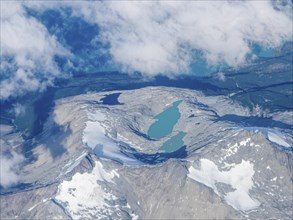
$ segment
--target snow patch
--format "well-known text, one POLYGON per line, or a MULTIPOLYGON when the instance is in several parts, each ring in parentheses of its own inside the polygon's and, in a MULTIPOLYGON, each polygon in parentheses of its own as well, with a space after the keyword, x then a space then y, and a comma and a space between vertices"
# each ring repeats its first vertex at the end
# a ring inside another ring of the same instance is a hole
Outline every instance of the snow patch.
POLYGON ((124 142, 128 144, 136 149, 143 150, 141 147, 137 145, 127 138, 118 133, 117 134, 117 140, 120 141, 124 142))
POLYGON ((99 142, 106 143, 110 141, 105 137, 105 130, 101 125, 100 123, 105 119, 103 114, 99 112, 97 112, 94 114, 90 112, 87 112, 87 114, 89 121, 86 122, 86 126, 83 133, 83 139, 82 139, 85 144, 92 149, 94 149, 99 142))
POLYGON ((82 139, 84 144, 88 147, 92 149, 97 156, 114 160, 127 164, 132 165, 136 165, 141 163, 133 158, 131 158, 122 153, 118 144, 113 140, 107 136, 107 132, 105 126, 103 123, 106 119, 105 115, 98 111, 87 111, 87 114, 89 121, 86 122, 86 126, 84 130, 82 139))
POLYGON ((290 144, 288 144, 284 139, 286 138, 282 137, 282 135, 281 134, 277 134, 270 131, 268 131, 268 138, 270 141, 282 146, 290 148, 288 147, 291 147, 290 144))
POLYGON ((229 171, 220 171, 215 163, 207 159, 201 159, 201 169, 195 169, 192 165, 189 169, 188 177, 205 185, 213 189, 216 194, 225 199, 227 203, 237 210, 246 211, 256 208, 261 204, 256 200, 251 198, 249 194, 249 190, 253 187, 253 181, 252 179, 254 174, 253 163, 244 160, 239 164, 234 165, 229 171), (217 182, 228 184, 235 190, 231 192, 229 192, 225 195, 220 193, 216 185, 217 182))
POLYGON ((28 212, 30 212, 34 209, 41 204, 46 202, 50 200, 52 198, 46 198, 44 199, 40 202, 34 205, 30 208, 29 207, 28 212))
POLYGON ((134 213, 131 213, 130 215, 132 220, 138 220, 139 218, 139 216, 134 213))
POLYGON ((240 142, 240 146, 246 146, 249 141, 250 143, 251 139, 252 138, 247 138, 247 139, 240 142))
POLYGON ((230 148, 226 149, 223 149, 225 157, 224 155, 224 157, 220 159, 220 162, 222 162, 222 161, 227 159, 229 157, 237 153, 237 152, 240 147, 241 146, 237 144, 239 143, 235 143, 234 145, 230 146, 230 144, 226 145, 230 148))
POLYGON ((106 201, 112 201, 117 198, 109 192, 105 192, 105 187, 99 185, 98 181, 109 182, 113 183, 112 179, 116 176, 115 172, 107 172, 105 171, 101 162, 97 161, 91 173, 77 173, 68 181, 64 181, 59 185, 56 200, 59 201, 70 214, 73 219, 90 219, 94 216, 98 218, 106 217, 112 213, 111 207, 106 201))
MULTIPOLYGON (((133 212, 129 213, 129 214, 132 220, 138 220, 139 216, 133 212)), ((128 202, 126 206, 130 211, 131 209, 131 207, 128 202)))

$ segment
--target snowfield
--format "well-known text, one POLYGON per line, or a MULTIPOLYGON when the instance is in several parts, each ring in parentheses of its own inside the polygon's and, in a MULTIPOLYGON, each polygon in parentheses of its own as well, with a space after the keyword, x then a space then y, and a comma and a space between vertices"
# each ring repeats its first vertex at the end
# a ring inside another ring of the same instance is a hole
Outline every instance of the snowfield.
POLYGON ((213 189, 215 193, 225 199, 227 203, 237 210, 246 211, 256 208, 261 204, 249 195, 249 191, 253 186, 253 177, 254 173, 253 164, 248 161, 241 160, 243 161, 239 164, 231 165, 232 168, 228 171, 220 171, 215 163, 207 159, 200 159, 201 169, 196 169, 190 165, 188 177, 205 185, 213 189), (230 185, 233 190, 225 195, 220 193, 217 188, 216 183, 224 183, 230 185))
POLYGON ((270 141, 275 143, 281 146, 287 147, 287 148, 291 147, 290 144, 289 144, 283 139, 285 138, 280 136, 282 135, 279 135, 273 132, 269 131, 268 134, 268 138, 270 141))
POLYGON ((111 214, 109 202, 116 199, 116 197, 104 188, 99 182, 105 182, 114 183, 113 178, 118 175, 115 171, 107 172, 105 171, 101 162, 97 161, 91 173, 77 173, 68 181, 64 181, 60 184, 57 196, 55 197, 58 202, 62 203, 65 208, 70 215, 75 219, 91 219, 94 217, 99 219, 106 216, 111 214))

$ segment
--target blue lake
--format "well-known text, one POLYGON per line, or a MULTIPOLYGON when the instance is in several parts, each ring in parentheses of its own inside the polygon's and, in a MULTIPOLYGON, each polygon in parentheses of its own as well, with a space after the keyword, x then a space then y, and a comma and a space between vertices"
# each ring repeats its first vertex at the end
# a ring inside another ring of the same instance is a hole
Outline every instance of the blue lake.
POLYGON ((178 134, 172 137, 163 144, 160 148, 160 150, 162 150, 167 153, 169 153, 174 152, 178 150, 182 147, 184 146, 184 141, 182 140, 186 134, 185 132, 179 132, 178 134))
POLYGON ((107 95, 106 95, 102 98, 99 100, 102 101, 102 104, 107 105, 119 105, 123 104, 119 102, 118 99, 121 93, 115 93, 107 95))
POLYGON ((275 49, 273 48, 268 48, 265 47, 261 48, 261 49, 258 54, 259 57, 273 57, 275 52, 275 49))
POLYGON ((203 59, 198 58, 198 59, 191 64, 190 65, 191 70, 192 68, 192 73, 197 76, 209 76, 211 73, 219 71, 219 67, 215 66, 211 66, 203 59))
POLYGON ((270 47, 268 47, 260 45, 255 44, 253 45, 252 46, 252 52, 259 57, 267 58, 274 57, 275 53, 276 52, 274 48, 270 47))
POLYGON ((181 115, 178 107, 182 100, 181 100, 174 102, 171 107, 168 108, 161 113, 154 117, 157 119, 150 127, 148 131, 148 136, 151 138, 158 139, 162 138, 166 136, 172 132, 173 128, 179 119, 181 115))

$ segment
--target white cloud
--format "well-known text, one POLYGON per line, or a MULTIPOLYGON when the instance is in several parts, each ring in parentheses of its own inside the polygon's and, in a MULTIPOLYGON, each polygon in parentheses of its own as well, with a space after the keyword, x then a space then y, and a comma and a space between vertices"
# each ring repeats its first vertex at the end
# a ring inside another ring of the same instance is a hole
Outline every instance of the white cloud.
POLYGON ((18 183, 21 180, 20 169, 21 164, 25 161, 24 155, 23 155, 15 151, 20 148, 24 142, 24 141, 20 133, 16 132, 14 126, 4 124, 0 124, 0 184, 3 188, 7 188, 18 183))
POLYGON ((27 14, 24 8, 23 3, 14 1, 16 2, 1 2, 1 77, 2 79, 0 83, 1 88, 0 99, 6 99, 13 96, 17 96, 25 92, 29 91, 44 90, 48 85, 52 85, 55 78, 61 76, 60 72, 56 63, 54 60, 55 55, 63 56, 69 54, 57 41, 54 36, 50 36, 45 26, 35 19, 27 14))
POLYGON ((10 187, 10 186, 18 183, 20 179, 20 177, 17 172, 19 164, 20 164, 24 161, 24 157, 22 155, 15 153, 17 152, 12 151, 10 156, 4 156, 1 152, 0 157, 0 175, 0 185, 4 188, 10 187))
POLYGON ((220 80, 221 81, 225 81, 226 78, 224 73, 223 72, 219 72, 215 74, 214 77, 216 79, 220 80))
POLYGON ((17 117, 24 114, 26 110, 26 108, 22 105, 19 103, 17 103, 13 105, 13 112, 15 115, 17 117))
MULTIPOLYGON (((0 137, 4 136, 4 135, 8 134, 13 131, 13 126, 10 125, 0 124, 0 137)), ((1 148, 2 146, 2 142, 0 138, 1 143, 0 141, 1 146, 0 144, 1 148)))
POLYGON ((146 1, 142 2, 132 1, 79 1, 67 2, 54 1, 42 2, 1 2, 1 75, 1 92, 0 99, 4 99, 22 94, 28 91, 36 91, 45 89, 48 85, 52 85, 55 78, 65 76, 60 71, 54 59, 54 55, 68 56, 69 52, 60 45, 55 37, 49 34, 45 26, 36 19, 26 13, 25 7, 34 9, 40 12, 50 9, 57 10, 62 10, 67 7, 72 9, 74 16, 79 16, 91 23, 98 24, 101 33, 96 38, 111 46, 109 50, 114 62, 119 65, 122 71, 130 72, 139 71, 148 76, 159 74, 174 76, 184 73, 191 73, 190 64, 200 57, 194 56, 195 51, 200 51, 202 58, 210 65, 226 65, 234 67, 239 67, 247 62, 247 55, 251 53, 250 44, 256 43, 266 47, 276 48, 281 46, 283 42, 292 40, 292 3, 288 2, 287 6, 283 6, 275 1, 207 1, 146 1))
POLYGON ((219 2, 189 1, 174 1, 126 2, 106 1, 108 2, 83 3, 76 3, 72 5, 76 14, 82 16, 90 22, 98 24, 102 31, 100 38, 111 45, 110 52, 116 62, 120 64, 125 71, 139 71, 151 75, 162 73, 171 75, 189 71, 189 66, 192 60, 192 50, 202 50, 204 59, 211 65, 216 65, 224 63, 234 67, 245 64, 247 55, 252 52, 249 46, 251 42, 258 43, 270 47, 279 47, 284 41, 292 40, 292 16, 287 7, 279 7, 278 11, 270 1, 223 1, 219 2))

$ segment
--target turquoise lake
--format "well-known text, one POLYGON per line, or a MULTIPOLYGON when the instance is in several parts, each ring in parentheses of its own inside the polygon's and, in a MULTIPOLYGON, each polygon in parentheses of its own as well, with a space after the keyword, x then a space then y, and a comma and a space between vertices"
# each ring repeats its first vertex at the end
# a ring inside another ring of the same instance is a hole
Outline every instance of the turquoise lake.
POLYGON ((164 137, 171 133, 173 129, 173 128, 179 119, 181 115, 178 107, 182 100, 181 100, 174 102, 171 107, 168 108, 156 116, 155 115, 155 119, 157 119, 150 127, 147 133, 148 133, 148 136, 155 139, 159 139, 164 137))
POLYGON ((172 137, 163 144, 160 148, 160 150, 162 150, 167 153, 170 153, 180 149, 180 148, 184 146, 184 141, 182 140, 186 134, 185 132, 179 132, 178 134, 172 137))
POLYGON ((270 48, 262 47, 257 55, 260 57, 273 57, 274 55, 275 50, 272 48, 270 48))

